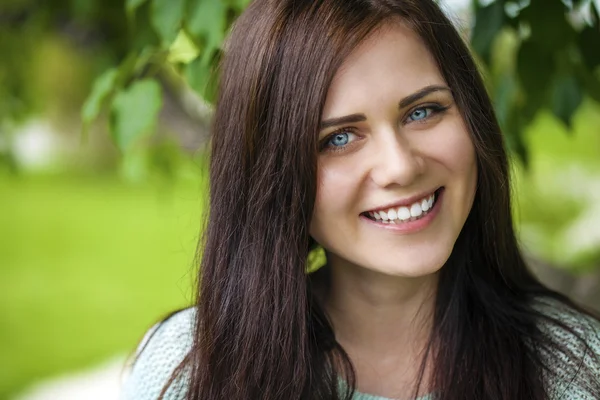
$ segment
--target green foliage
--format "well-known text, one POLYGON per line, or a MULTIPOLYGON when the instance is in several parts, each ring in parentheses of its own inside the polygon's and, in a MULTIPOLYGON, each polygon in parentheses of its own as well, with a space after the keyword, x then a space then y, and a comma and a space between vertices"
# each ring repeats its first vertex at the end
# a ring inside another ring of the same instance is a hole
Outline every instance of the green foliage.
POLYGON ((153 8, 151 18, 153 26, 166 45, 170 45, 175 39, 181 27, 181 22, 183 18, 185 4, 184 0, 153 0, 152 4, 153 8))
POLYGON ((471 33, 471 39, 474 51, 479 55, 485 66, 491 71, 491 85, 500 123, 507 136, 508 145, 527 166, 529 148, 523 140, 523 132, 541 110, 548 110, 569 129, 572 125, 572 118, 586 95, 600 102, 600 81, 598 73, 600 62, 600 20, 596 3, 590 0, 563 2, 559 0, 537 0, 523 1, 495 0, 483 7, 473 0, 475 7, 475 23, 471 33), (502 55, 493 57, 494 48, 508 35, 514 38, 513 43, 507 47, 505 42, 500 44, 502 55), (506 64, 505 57, 513 57, 516 62, 506 64))
POLYGON ((124 152, 130 148, 142 136, 149 133, 154 125, 162 104, 162 92, 159 84, 155 80, 146 79, 134 83, 128 88, 118 93, 115 97, 112 103, 111 116, 111 131, 115 141, 120 150, 124 152))
POLYGON ((221 56, 223 43, 230 24, 248 4, 248 0, 223 1, 203 0, 127 0, 123 11, 129 18, 129 55, 120 62, 118 77, 113 68, 99 77, 82 111, 84 135, 91 123, 99 115, 102 104, 111 110, 111 134, 117 147, 124 151, 137 143, 138 138, 150 133, 160 105, 158 84, 168 85, 170 80, 164 79, 166 71, 177 73, 190 88, 209 104, 215 100, 218 77, 217 66, 221 56), (152 88, 146 84, 137 87, 137 81, 147 81, 155 78, 152 88))
POLYGON ((203 45, 204 50, 204 58, 210 58, 213 52, 221 47, 227 27, 227 7, 220 1, 191 0, 189 5, 188 12, 189 17, 186 20, 186 26, 189 33, 199 44, 203 45))
POLYGON ((572 128, 572 119, 575 112, 579 107, 583 100, 583 93, 580 84, 573 75, 567 75, 557 77, 556 82, 553 88, 552 103, 552 111, 568 128, 572 128))
POLYGON ((185 74, 188 84, 209 103, 213 103, 215 101, 217 92, 217 72, 214 65, 218 62, 214 60, 220 55, 220 50, 214 53, 213 58, 202 57, 198 57, 187 65, 185 70, 185 74))
POLYGON ((116 84, 118 76, 118 70, 115 68, 110 68, 97 78, 91 92, 82 108, 82 127, 83 133, 86 137, 90 124, 99 116, 103 105, 108 97, 112 92, 116 84))
POLYGON ((125 3, 125 8, 128 15, 128 16, 133 17, 137 8, 147 1, 148 0, 126 0, 125 3))
MULTIPOLYGON (((103 34, 100 44, 106 56, 104 66, 81 111, 84 135, 103 110, 110 110, 114 118, 109 127, 116 144, 121 150, 138 142, 134 140, 153 126, 147 119, 133 123, 119 122, 119 115, 128 115, 119 111, 127 104, 145 104, 122 101, 128 98, 135 82, 150 79, 172 91, 182 82, 208 103, 214 102, 219 75, 218 64, 223 52, 224 40, 232 23, 248 4, 249 0, 74 0, 52 0, 39 5, 32 1, 6 2, 0 9, 0 16, 10 23, 0 26, 0 33, 10 32, 9 41, 0 41, 0 51, 17 55, 0 64, 0 118, 4 120, 21 120, 38 108, 35 97, 27 89, 27 59, 19 56, 19 48, 35 49, 33 37, 41 37, 67 15, 76 26, 88 26, 89 32, 103 34), (30 36, 17 34, 14 28, 20 24, 19 15, 27 15, 27 25, 34 34, 30 36), (174 73, 178 79, 170 79, 174 73)), ((474 21, 471 31, 471 44, 489 78, 488 85, 497 108, 500 124, 505 132, 510 149, 526 161, 528 148, 523 138, 523 131, 541 110, 549 110, 567 127, 572 126, 572 118, 585 96, 600 102, 600 17, 597 4, 590 0, 498 0, 486 1, 472 0, 474 21)), ((156 117, 155 111, 146 115, 156 117)))
POLYGON ((505 23, 504 3, 497 1, 483 7, 476 3, 475 22, 471 35, 472 47, 486 62, 489 62, 492 44, 505 23))
MULTIPOLYGON (((507 135, 508 146, 526 163, 528 150, 521 134, 541 109, 549 109, 566 127, 571 127, 573 115, 585 97, 600 98, 600 82, 595 71, 600 63, 600 33, 596 6, 589 0, 574 1, 569 8, 560 0, 532 0, 528 3, 505 0, 490 1, 484 6, 473 0, 475 20, 471 34, 472 47, 489 71, 502 71, 491 76, 492 95, 496 103, 500 122, 507 135), (517 40, 511 51, 504 50, 505 55, 515 59, 510 68, 497 68, 498 57, 493 56, 498 40, 507 32, 511 33, 517 40), (588 9, 589 20, 578 26, 570 21, 574 15, 582 15, 583 9, 588 9)), ((181 41, 189 40, 197 53, 196 57, 178 58, 169 55, 163 62, 173 64, 190 87, 209 103, 214 102, 218 77, 217 65, 221 56, 223 43, 230 24, 247 5, 248 0, 179 0, 175 1, 151 0, 151 5, 146 12, 141 12, 147 4, 140 0, 129 0, 126 4, 126 11, 136 17, 134 28, 141 32, 150 27, 159 39, 153 39, 148 34, 141 44, 156 56, 168 51, 177 37, 181 41), (148 17, 151 23, 143 23, 148 17)), ((114 137, 135 137, 137 133, 113 133, 114 137)), ((132 74, 128 80, 141 79, 140 75, 132 74)))
POLYGON ((589 271, 598 268, 600 239, 597 221, 600 209, 600 187, 597 183, 600 177, 600 136, 597 128, 600 124, 600 105, 588 99, 581 104, 572 122, 571 135, 566 134, 567 128, 558 124, 549 110, 543 110, 524 132, 524 139, 530 155, 530 163, 528 171, 515 165, 514 183, 515 215, 521 243, 532 254, 538 258, 572 270, 589 271))
POLYGON ((174 64, 187 64, 197 58, 199 54, 198 48, 184 31, 180 31, 173 44, 170 46, 169 51, 168 62, 174 64))

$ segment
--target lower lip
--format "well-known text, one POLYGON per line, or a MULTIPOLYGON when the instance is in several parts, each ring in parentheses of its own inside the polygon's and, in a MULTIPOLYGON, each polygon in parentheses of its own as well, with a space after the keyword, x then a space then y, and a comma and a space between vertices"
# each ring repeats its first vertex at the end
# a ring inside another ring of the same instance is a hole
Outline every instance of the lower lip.
POLYGON ((362 215, 359 217, 371 225, 394 233, 405 234, 415 233, 424 229, 431 223, 439 212, 445 189, 442 189, 437 193, 434 207, 422 218, 412 221, 404 222, 397 224, 389 224, 375 221, 362 215))

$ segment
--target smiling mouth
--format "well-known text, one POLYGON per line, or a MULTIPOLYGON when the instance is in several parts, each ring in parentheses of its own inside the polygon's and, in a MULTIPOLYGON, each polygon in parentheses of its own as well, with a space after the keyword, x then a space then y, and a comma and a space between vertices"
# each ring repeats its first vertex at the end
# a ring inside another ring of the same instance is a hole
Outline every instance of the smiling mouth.
POLYGON ((410 205, 397 207, 392 207, 388 209, 375 211, 364 212, 361 215, 378 223, 391 224, 395 225, 418 220, 429 214, 434 207, 438 199, 441 192, 445 188, 441 187, 432 194, 414 202, 410 205))

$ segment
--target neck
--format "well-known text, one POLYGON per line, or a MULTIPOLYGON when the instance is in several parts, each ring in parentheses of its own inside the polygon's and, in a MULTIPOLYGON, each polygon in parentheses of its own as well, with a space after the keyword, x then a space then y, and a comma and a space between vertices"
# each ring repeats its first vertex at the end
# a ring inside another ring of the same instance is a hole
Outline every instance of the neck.
POLYGON ((433 314, 437 284, 437 274, 420 277, 401 277, 387 275, 330 258, 331 284, 327 294, 325 307, 332 321, 337 340, 345 347, 349 347, 362 353, 369 353, 373 355, 390 355, 396 350, 401 354, 421 352, 428 341, 433 319, 433 314))

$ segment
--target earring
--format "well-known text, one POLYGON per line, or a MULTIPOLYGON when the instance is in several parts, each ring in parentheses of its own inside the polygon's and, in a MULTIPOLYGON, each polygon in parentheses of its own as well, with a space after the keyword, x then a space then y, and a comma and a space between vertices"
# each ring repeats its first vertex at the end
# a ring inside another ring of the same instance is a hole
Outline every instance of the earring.
POLYGON ((311 250, 309 252, 307 259, 307 264, 306 273, 310 274, 316 271, 325 265, 326 265, 327 261, 326 255, 325 251, 322 246, 318 245, 311 250))

